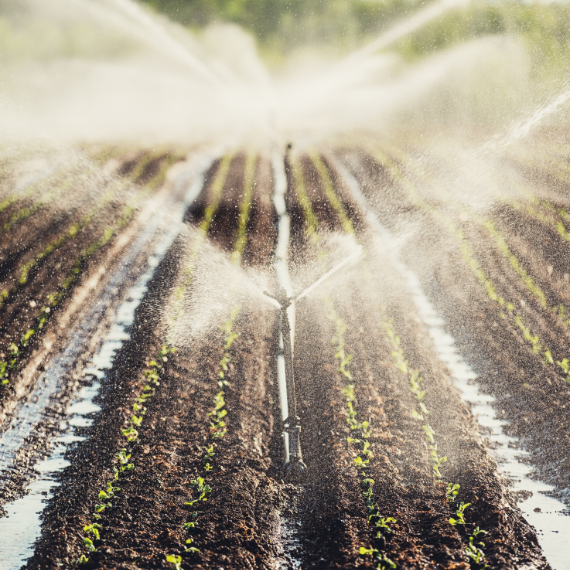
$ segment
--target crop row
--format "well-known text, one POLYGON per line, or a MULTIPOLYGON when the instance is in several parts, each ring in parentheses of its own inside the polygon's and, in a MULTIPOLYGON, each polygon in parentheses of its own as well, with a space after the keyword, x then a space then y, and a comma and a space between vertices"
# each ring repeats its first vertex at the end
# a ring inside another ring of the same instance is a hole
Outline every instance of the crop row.
MULTIPOLYGON (((231 347, 239 335, 233 330, 234 324, 241 308, 238 306, 233 309, 229 319, 221 329, 225 334, 222 359, 220 360, 217 384, 218 390, 213 399, 213 405, 208 414, 209 440, 203 449, 202 464, 204 475, 196 477, 191 483, 194 495, 193 499, 184 504, 190 508, 189 519, 184 525, 184 529, 188 532, 189 536, 186 542, 185 554, 194 554, 200 550, 191 544, 195 543, 192 534, 199 526, 199 518, 205 512, 197 509, 209 500, 207 496, 213 489, 206 481, 210 473, 214 468, 217 443, 227 434, 226 420, 227 412, 225 408, 225 390, 231 385, 228 379, 229 366, 231 361, 231 347)), ((182 556, 173 554, 166 554, 166 560, 172 564, 175 570, 180 570, 182 562, 182 556)))
MULTIPOLYGON (((22 207, 15 211, 3 225, 2 230, 5 233, 43 208, 51 203, 57 198, 61 197, 74 186, 74 176, 78 174, 78 170, 83 165, 75 165, 56 172, 31 183, 28 186, 23 192, 12 193, 0 202, 0 214, 13 205, 18 202, 23 202, 37 194, 31 204, 22 207)), ((109 153, 103 153, 87 164, 86 170, 88 174, 97 172, 98 163, 106 157, 109 153)))
POLYGON ((498 305, 498 312, 501 319, 506 319, 513 323, 525 340, 531 347, 533 352, 540 356, 545 363, 557 367, 561 372, 565 381, 570 383, 570 365, 567 358, 556 362, 551 351, 527 325, 521 315, 515 311, 515 305, 498 294, 495 286, 485 273, 477 259, 472 247, 466 239, 463 231, 447 216, 440 210, 422 200, 414 186, 393 161, 385 155, 377 152, 376 156, 382 164, 388 167, 393 177, 406 191, 414 206, 427 213, 449 232, 457 244, 463 259, 469 269, 483 287, 489 299, 498 305))
MULTIPOLYGON (((527 167, 531 167, 540 172, 540 174, 555 178, 559 181, 568 184, 570 181, 570 169, 566 157, 568 153, 567 148, 561 148, 561 156, 557 156, 557 152, 550 147, 546 152, 542 154, 534 147, 530 150, 524 147, 518 146, 518 147, 509 149, 509 154, 513 159, 527 167)), ((543 147, 541 144, 541 151, 543 147)))
MULTIPOLYGON (((172 335, 176 329, 176 325, 184 310, 184 301, 193 279, 196 263, 202 246, 205 240, 213 219, 218 209, 226 179, 234 154, 233 152, 225 155, 220 162, 213 181, 210 188, 210 201, 204 212, 203 218, 198 228, 198 234, 193 242, 191 252, 185 264, 182 274, 182 281, 180 285, 176 287, 170 299, 169 305, 171 307, 168 314, 167 322, 172 335)), ((167 344, 171 343, 170 337, 167 344)))
MULTIPOLYGON (((151 399, 160 383, 159 378, 168 354, 177 351, 171 343, 164 343, 161 348, 157 359, 150 362, 145 374, 147 381, 142 390, 135 398, 132 405, 133 413, 126 428, 121 429, 122 436, 126 438, 128 445, 139 437, 138 429, 142 424, 147 409, 146 405, 151 399)), ((95 522, 84 527, 84 532, 88 535, 84 539, 85 546, 89 552, 96 552, 97 548, 90 535, 94 536, 97 540, 101 540, 102 525, 98 522, 101 518, 101 512, 111 507, 111 503, 102 502, 96 506, 93 515, 95 522)), ((128 451, 127 447, 123 447, 115 456, 116 464, 112 466, 114 473, 114 481, 118 480, 123 472, 135 470, 135 466, 131 459, 131 455, 128 451)), ((218 171, 214 184, 222 177, 222 188, 227 173, 218 171)), ((106 500, 113 497, 105 490, 98 495, 101 500, 106 500)), ((113 494, 121 490, 119 488, 114 488, 112 483, 107 482, 107 487, 113 494)), ((80 564, 88 562, 88 557, 84 554, 75 562, 80 564)), ((201 226, 201 233, 207 234, 210 224, 201 226)), ((212 211, 210 222, 217 209, 217 205, 212 211)))
POLYGON ((163 183, 168 169, 172 163, 178 157, 172 156, 165 161, 161 170, 152 180, 147 183, 142 191, 138 193, 122 211, 117 221, 111 226, 105 229, 100 237, 82 250, 80 254, 76 259, 70 272, 65 276, 56 292, 47 295, 47 305, 43 306, 35 317, 33 326, 22 333, 18 344, 12 342, 8 348, 8 359, 0 362, 0 385, 5 386, 9 383, 9 378, 12 371, 18 368, 32 339, 43 329, 62 302, 66 298, 85 269, 88 261, 94 254, 111 241, 114 236, 118 233, 129 223, 137 209, 151 191, 163 183))
MULTIPOLYGON (((113 507, 111 500, 121 489, 118 485, 124 473, 135 469, 135 465, 132 461, 129 447, 139 438, 139 431, 147 411, 147 405, 154 395, 157 388, 160 384, 160 376, 168 359, 169 354, 175 352, 176 348, 163 345, 160 349, 155 359, 150 361, 148 367, 145 371, 146 382, 134 399, 132 406, 132 413, 126 426, 121 431, 125 444, 115 455, 116 462, 110 466, 113 473, 113 478, 105 482, 98 494, 99 503, 94 506, 93 521, 83 527, 84 534, 83 543, 88 553, 96 553, 102 541, 103 519, 105 512, 113 507)), ((82 554, 78 559, 74 560, 72 564, 83 564, 89 561, 87 554, 82 554)))
POLYGON ((152 158, 152 154, 145 155, 144 159, 139 162, 136 167, 125 179, 117 181, 108 189, 91 210, 78 221, 71 224, 69 228, 51 241, 43 250, 33 256, 32 259, 22 264, 19 269, 15 284, 9 289, 5 289, 0 292, 0 308, 23 287, 28 283, 30 275, 33 271, 38 269, 50 256, 64 245, 74 239, 80 231, 84 230, 111 201, 124 189, 140 176, 152 158))
MULTIPOLYGON (((208 495, 212 490, 212 481, 207 482, 210 473, 214 468, 216 449, 219 441, 227 434, 225 400, 226 390, 231 385, 228 379, 232 357, 231 352, 232 347, 239 335, 234 330, 234 326, 242 307, 238 304, 232 308, 229 318, 221 328, 224 335, 224 341, 222 349, 222 357, 219 363, 217 382, 218 390, 213 399, 213 405, 208 414, 209 439, 203 450, 202 467, 204 474, 195 478, 191 483, 194 495, 193 499, 185 503, 190 509, 190 519, 184 524, 184 528, 189 534, 186 544, 185 554, 193 554, 200 551, 193 544, 195 539, 192 535, 199 525, 199 518, 205 512, 196 509, 208 501, 208 495)), ((232 264, 239 265, 245 248, 247 244, 247 228, 250 218, 254 186, 254 178, 257 160, 257 155, 251 152, 247 155, 244 174, 244 187, 238 215, 238 225, 231 255, 232 264)), ((174 570, 180 570, 182 562, 182 556, 174 554, 167 554, 165 559, 173 565, 174 570)), ((230 284, 230 298, 235 295, 235 284, 230 284)))
MULTIPOLYGON (((437 183, 420 168, 418 164, 410 160, 408 155, 397 148, 390 146, 390 153, 394 156, 408 168, 421 177, 433 188, 437 189, 447 203, 452 203, 462 209, 461 216, 468 215, 469 219, 485 229, 495 244, 497 250, 506 258, 521 281, 536 298, 543 307, 559 317, 570 330, 570 320, 568 316, 568 308, 561 303, 548 308, 546 296, 532 277, 526 272, 518 258, 511 252, 506 240, 497 229, 491 220, 478 215, 464 204, 452 199, 451 195, 442 185, 437 183)), ((564 208, 544 198, 540 198, 520 181, 510 176, 506 176, 501 182, 506 186, 514 189, 524 197, 525 201, 518 200, 510 193, 501 192, 498 188, 494 188, 495 195, 499 201, 514 210, 524 213, 531 218, 552 229, 565 241, 570 241, 570 233, 564 225, 570 223, 570 213, 564 208)), ((570 166, 564 161, 556 161, 552 154, 548 154, 549 164, 555 163, 559 170, 565 171, 567 175, 556 174, 559 180, 570 184, 570 166)), ((525 153, 525 164, 536 162, 534 154, 525 153)))
POLYGON ((358 413, 356 409, 357 404, 354 379, 350 369, 352 357, 346 350, 344 335, 347 328, 345 322, 336 312, 331 299, 326 299, 328 319, 335 325, 335 334, 331 341, 335 349, 335 357, 338 362, 338 371, 345 383, 342 392, 345 398, 346 412, 346 421, 351 431, 347 441, 352 448, 354 457, 353 462, 354 466, 357 470, 367 511, 368 523, 373 529, 374 543, 372 547, 360 547, 359 551, 360 555, 370 555, 375 559, 378 570, 394 569, 398 566, 386 556, 385 549, 386 542, 392 532, 390 524, 398 522, 394 518, 383 516, 374 500, 372 487, 375 483, 368 472, 370 461, 373 456, 369 439, 372 434, 371 422, 367 420, 360 422, 357 418, 358 413))
MULTIPOLYGON (((546 296, 540 287, 533 278, 524 268, 520 260, 512 253, 506 240, 491 220, 476 213, 468 206, 453 199, 445 187, 437 183, 414 163, 403 153, 391 147, 391 153, 397 152, 399 162, 406 162, 406 167, 416 175, 421 177, 433 188, 437 190, 439 194, 446 203, 451 203, 461 210, 461 216, 465 216, 486 231, 492 240, 496 249, 509 263, 522 283, 536 298, 542 307, 556 314, 566 314, 565 306, 548 307, 546 296)), ((503 195, 502 201, 516 209, 521 209, 535 219, 555 228, 562 237, 570 240, 570 233, 566 231, 563 222, 557 222, 554 216, 546 216, 531 206, 523 205, 507 196, 503 195)), ((565 221, 570 221, 570 215, 562 208, 555 208, 553 204, 537 198, 529 193, 533 202, 548 209, 552 215, 557 212, 565 221)))
MULTIPOLYGON (((119 149, 112 150, 106 149, 85 158, 80 159, 75 165, 58 170, 53 168, 48 169, 45 177, 38 176, 35 180, 28 183, 23 190, 9 192, 0 202, 0 214, 17 202, 24 201, 39 192, 39 195, 30 207, 34 212, 38 210, 37 203, 45 199, 47 204, 54 198, 44 195, 44 191, 54 185, 66 184, 73 175, 80 173, 84 175, 97 172, 102 163, 119 154, 119 149)), ((2 182, 13 173, 13 168, 17 162, 29 157, 19 153, 9 158, 1 167, 0 174, 2 182)), ((8 230, 14 223, 28 217, 29 213, 23 208, 11 218, 4 230, 8 230)), ((56 161, 56 157, 51 157, 52 161, 56 161)), ((67 185, 64 191, 68 189, 67 185)))
MULTIPOLYGON (((372 488, 375 482, 367 473, 370 460, 373 456, 369 439, 372 433, 370 421, 358 422, 356 407, 356 388, 350 368, 352 356, 346 352, 344 336, 347 324, 338 316, 333 300, 325 294, 326 315, 335 327, 335 334, 332 339, 335 350, 334 356, 338 363, 338 371, 345 383, 342 393, 345 398, 346 412, 346 420, 352 434, 346 440, 352 448, 354 457, 353 463, 358 472, 363 498, 367 512, 367 520, 374 533, 375 545, 371 548, 362 546, 359 550, 360 555, 372 555, 377 562, 377 568, 382 570, 396 568, 396 564, 388 558, 383 550, 388 536, 392 531, 389 524, 398 522, 391 517, 384 517, 374 501, 372 488)), ((327 200, 339 218, 345 232, 350 235, 354 235, 354 229, 341 202, 336 194, 327 168, 317 152, 311 152, 311 159, 319 174, 327 200)), ((296 193, 304 212, 306 235, 316 248, 319 241, 318 226, 319 222, 306 193, 301 164, 297 161, 293 166, 296 193)), ((317 256, 322 259, 327 255, 320 247, 317 256)))
MULTIPOLYGON (((335 357, 338 362, 338 371, 346 381, 343 391, 345 398, 347 423, 356 437, 349 437, 348 441, 354 448, 355 454, 354 463, 359 472, 368 514, 368 522, 375 527, 375 543, 371 548, 361 547, 360 554, 373 556, 379 569, 396 568, 394 562, 387 557, 384 550, 387 538, 391 532, 390 523, 398 522, 391 517, 383 517, 374 501, 372 487, 375 481, 369 476, 368 467, 372 454, 368 440, 372 432, 369 421, 357 422, 355 383, 349 367, 353 356, 347 353, 344 337, 346 325, 341 317, 336 313, 332 300, 326 299, 328 317, 335 326, 335 335, 332 341, 336 348, 335 357)), ((424 402, 425 391, 421 387, 422 379, 417 371, 410 368, 400 344, 400 340, 394 330, 392 321, 386 317, 381 307, 382 319, 381 326, 391 349, 391 354, 397 369, 409 379, 410 389, 417 402, 417 409, 413 411, 413 417, 420 422, 428 445, 435 483, 441 483, 443 478, 440 468, 447 458, 439 455, 434 431, 428 420, 429 411, 424 402)), ((345 211, 335 192, 325 165, 321 162, 320 172, 324 185, 328 187, 325 195, 339 218, 345 233, 350 234, 354 231, 351 224, 347 224, 345 211)), ((484 560, 485 556, 479 536, 487 533, 476 526, 469 536, 464 552, 468 560, 477 568, 488 568, 484 560)), ((465 512, 471 503, 455 503, 459 490, 459 484, 448 483, 446 497, 455 510, 455 517, 449 517, 449 523, 454 526, 466 525, 465 512)), ((365 280, 370 275, 364 264, 362 268, 365 280)), ((374 285, 370 281, 368 291, 374 292, 374 285)), ((312 157, 318 157, 315 152, 312 157)))
MULTIPOLYGON (((417 402, 417 409, 412 411, 413 417, 420 422, 426 437, 431 459, 434 478, 437 483, 441 483, 444 479, 439 468, 447 461, 447 457, 438 455, 437 443, 435 437, 435 432, 429 424, 428 417, 430 413, 424 401, 425 391, 422 387, 422 378, 419 371, 411 368, 402 349, 399 336, 395 332, 392 319, 388 318, 385 313, 385 309, 381 307, 382 320, 381 325, 387 340, 392 349, 391 354, 397 369, 408 378, 411 391, 417 402)), ((484 562, 485 556, 483 549, 484 545, 480 540, 479 535, 487 533, 476 526, 468 537, 468 543, 464 551, 468 560, 478 568, 485 569, 489 566, 484 562)), ((466 527, 465 511, 471 503, 460 502, 456 505, 456 500, 461 485, 447 482, 446 498, 455 511, 455 517, 449 517, 449 523, 454 526, 461 525, 466 527)))

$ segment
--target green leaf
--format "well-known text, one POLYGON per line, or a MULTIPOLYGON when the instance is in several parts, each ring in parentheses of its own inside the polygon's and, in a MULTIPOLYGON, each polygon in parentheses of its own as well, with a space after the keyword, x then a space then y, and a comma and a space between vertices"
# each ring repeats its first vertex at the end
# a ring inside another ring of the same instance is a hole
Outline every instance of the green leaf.
POLYGON ((89 538, 88 537, 84 537, 83 540, 84 544, 89 551, 92 552, 97 552, 97 548, 94 546, 93 541, 89 538))

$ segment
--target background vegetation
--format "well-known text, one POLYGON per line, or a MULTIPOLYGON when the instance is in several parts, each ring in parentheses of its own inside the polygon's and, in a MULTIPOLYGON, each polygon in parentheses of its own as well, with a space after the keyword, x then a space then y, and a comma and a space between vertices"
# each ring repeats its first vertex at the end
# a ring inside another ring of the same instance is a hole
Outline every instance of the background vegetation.
MULTIPOLYGON (((427 3, 417 0, 143 0, 150 6, 187 26, 195 28, 214 22, 229 22, 238 24, 253 34, 262 50, 286 54, 303 45, 321 46, 325 44, 332 45, 339 51, 346 51, 364 43, 395 21, 421 9, 427 3)), ((554 69, 557 75, 562 65, 570 60, 570 4, 517 1, 499 1, 475 0, 465 5, 453 9, 394 46, 406 60, 413 60, 475 37, 501 34, 522 35, 532 54, 535 71, 542 73, 554 69)))

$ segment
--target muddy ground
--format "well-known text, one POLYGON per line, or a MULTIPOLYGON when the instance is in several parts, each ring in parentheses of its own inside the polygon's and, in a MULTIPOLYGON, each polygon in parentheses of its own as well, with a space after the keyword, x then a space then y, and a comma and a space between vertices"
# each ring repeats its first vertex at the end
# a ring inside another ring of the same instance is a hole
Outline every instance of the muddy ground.
MULTIPOLYGON (((204 471, 204 453, 212 441, 211 412, 218 386, 225 339, 220 326, 211 327, 203 336, 190 339, 165 363, 136 440, 127 444, 120 431, 129 421, 134 397, 145 388, 145 373, 167 335, 164 312, 184 271, 188 245, 180 237, 156 269, 127 341, 104 378, 93 425, 84 429, 85 440, 68 451, 69 466, 60 473, 60 485, 43 512, 42 533, 26 566, 30 569, 72 567, 84 555, 84 568, 173 568, 166 555, 181 556, 182 568, 278 568, 373 568, 372 557, 359 555, 359 548, 373 546, 400 568, 482 568, 464 555, 470 535, 477 526, 485 531, 485 561, 491 568, 549 568, 538 544, 535 530, 525 521, 495 463, 475 419, 452 384, 450 373, 437 357, 426 327, 418 320, 404 282, 381 248, 330 159, 324 161, 343 211, 356 229, 354 239, 364 246, 365 256, 339 281, 298 303, 296 312, 295 367, 302 450, 309 474, 302 483, 283 481, 283 446, 276 369, 278 342, 277 314, 271 306, 255 299, 243 303, 237 319, 224 390, 227 433, 216 442, 211 471, 204 471), (374 479, 373 498, 382 516, 396 519, 384 540, 376 538, 369 523, 359 471, 355 468, 344 391, 346 377, 339 373, 334 344, 335 324, 328 316, 331 305, 347 327, 344 334, 354 386, 358 418, 369 419, 372 427, 369 475, 374 479), (428 445, 421 423, 411 415, 417 404, 407 375, 398 370, 380 322, 390 316, 410 366, 422 373, 430 423, 436 434, 439 456, 446 456, 441 482, 434 478, 428 445), (100 538, 93 541, 97 552, 89 553, 84 544, 84 526, 91 524, 99 493, 112 478, 121 447, 129 454, 134 468, 121 474, 112 504, 100 513, 100 538), (457 506, 446 499, 446 483, 461 484, 457 501, 471 502, 465 526, 448 524, 457 506), (197 497, 191 483, 201 476, 212 489, 200 507, 185 505, 197 497), (198 551, 186 552, 188 538, 198 551), (198 522, 196 528, 184 529, 185 522, 198 522)), ((566 464, 555 463, 555 458, 568 457, 565 414, 554 417, 547 410, 569 404, 569 386, 524 343, 516 327, 500 320, 497 310, 463 262, 452 239, 437 229, 433 219, 414 205, 384 166, 364 152, 342 149, 337 154, 353 170, 382 222, 395 232, 402 226, 413 229, 404 253, 444 317, 463 354, 470 355, 488 393, 500 396, 498 404, 513 433, 524 441, 542 475, 563 494, 568 485, 566 464)), ((291 271, 296 276, 304 263, 313 269, 328 261, 307 231, 307 203, 301 203, 295 167, 302 173, 306 194, 324 242, 344 233, 341 216, 326 193, 321 176, 308 156, 290 156, 284 166, 288 182, 287 206, 291 219, 291 271)), ((563 258, 555 259, 549 251, 566 247, 558 234, 545 230, 504 205, 489 213, 553 304, 566 302, 563 258)), ((487 236, 449 210, 463 224, 484 269, 507 297, 525 300, 525 316, 558 358, 563 358, 569 332, 561 320, 538 305, 512 275, 512 267, 492 251, 487 236)), ((253 197, 242 264, 243 269, 269 276, 270 287, 277 286, 272 272, 277 220, 272 201, 274 178, 268 158, 260 154, 256 167, 253 197)), ((46 261, 1 311, 1 337, 7 345, 30 321, 26 308, 38 293, 59 284, 77 252, 120 207, 114 203, 90 231, 46 261)), ((239 152, 232 158, 219 205, 209 228, 207 240, 229 258, 236 240, 243 192, 245 155, 239 152)), ((78 214, 66 208, 39 219, 26 244, 14 237, 6 238, 2 283, 13 283, 16 269, 42 244, 42 236, 55 235, 78 214)), ((57 428, 45 424, 20 452, 12 481, 0 495, 2 505, 22 493, 33 476, 32 466, 57 428)), ((202 192, 184 216, 188 227, 199 227, 212 200, 212 188, 222 162, 216 159, 207 172, 202 192)), ((79 361, 67 380, 53 417, 58 419, 80 384, 93 381, 78 374, 84 363, 79 361)), ((31 360, 67 308, 64 303, 25 354, 31 360)), ((112 263, 106 256, 113 242, 90 259, 76 289, 97 269, 112 263)), ((2 406, 16 410, 18 379, 2 392, 2 406)), ((35 372, 18 398, 33 398, 35 372)), ((66 342, 62 335, 45 356, 45 364, 66 342)), ((137 157, 119 167, 125 176, 135 168, 137 157)), ((146 169, 135 184, 142 186, 154 177, 146 169)), ((151 192, 173 193, 168 181, 151 192)), ((149 163, 155 174, 164 155, 149 163)), ((11 415, 4 413, 2 429, 8 429, 11 415)), ((187 295, 198 289, 192 282, 187 295)))

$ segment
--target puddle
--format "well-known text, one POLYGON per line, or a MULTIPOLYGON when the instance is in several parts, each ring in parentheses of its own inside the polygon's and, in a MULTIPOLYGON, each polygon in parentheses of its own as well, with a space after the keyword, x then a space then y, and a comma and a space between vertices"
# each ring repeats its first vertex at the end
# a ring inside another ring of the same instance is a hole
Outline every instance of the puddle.
POLYGON ((303 549, 299 534, 302 526, 301 518, 297 515, 299 505, 304 500, 304 496, 308 490, 305 486, 299 485, 290 512, 292 514, 281 515, 275 538, 278 542, 280 547, 280 551, 278 556, 275 560, 274 570, 300 570, 302 563, 302 553, 303 549))
POLYGON ((499 420, 492 405, 495 401, 494 397, 479 392, 476 373, 457 351, 454 338, 444 330, 444 323, 425 294, 417 275, 400 260, 400 245, 371 210, 354 176, 341 164, 335 162, 335 166, 341 174, 372 228, 382 239, 382 245, 407 283, 409 292, 422 320, 427 326, 440 358, 451 370, 455 385, 461 392, 464 400, 472 405, 472 411, 480 425, 491 433, 485 436, 491 441, 493 449, 489 451, 497 460, 499 471, 513 483, 512 490, 531 492, 531 496, 518 504, 528 522, 535 527, 544 555, 554 570, 570 570, 570 560, 563 542, 565 536, 570 536, 570 517, 566 515, 567 509, 566 505, 558 500, 545 494, 554 490, 553 486, 530 479, 532 468, 519 460, 529 458, 530 454, 521 448, 518 439, 506 435, 501 428, 509 422, 499 420))
POLYGON ((129 273, 135 270, 138 255, 161 228, 162 224, 171 230, 164 234, 147 260, 147 270, 130 289, 116 311, 113 324, 105 337, 102 345, 83 372, 93 377, 92 384, 81 389, 73 403, 68 407, 66 420, 61 422, 59 436, 52 440, 53 445, 48 456, 34 466, 41 476, 28 485, 29 494, 5 506, 7 515, 0 519, 0 565, 3 570, 16 570, 33 554, 33 546, 41 531, 41 514, 47 501, 51 498, 53 488, 59 486, 58 475, 69 463, 65 458, 67 447, 86 438, 76 433, 76 428, 85 428, 93 423, 92 415, 101 409, 93 402, 99 391, 107 370, 111 369, 116 353, 130 337, 128 330, 133 324, 136 310, 146 293, 148 284, 160 262, 166 254, 180 230, 186 210, 198 195, 203 185, 205 172, 212 162, 212 157, 203 157, 201 161, 177 180, 177 184, 187 185, 194 172, 198 172, 182 203, 173 206, 172 202, 165 204, 163 212, 171 210, 165 223, 164 216, 154 216, 138 239, 121 260, 120 267, 111 278, 106 288, 81 323, 77 324, 71 336, 72 340, 61 355, 54 358, 49 368, 40 378, 33 399, 22 405, 1 438, 0 472, 4 472, 12 467, 15 454, 42 418, 50 400, 73 365, 81 355, 90 337, 96 330, 104 315, 102 309, 115 298, 119 287, 129 273))

